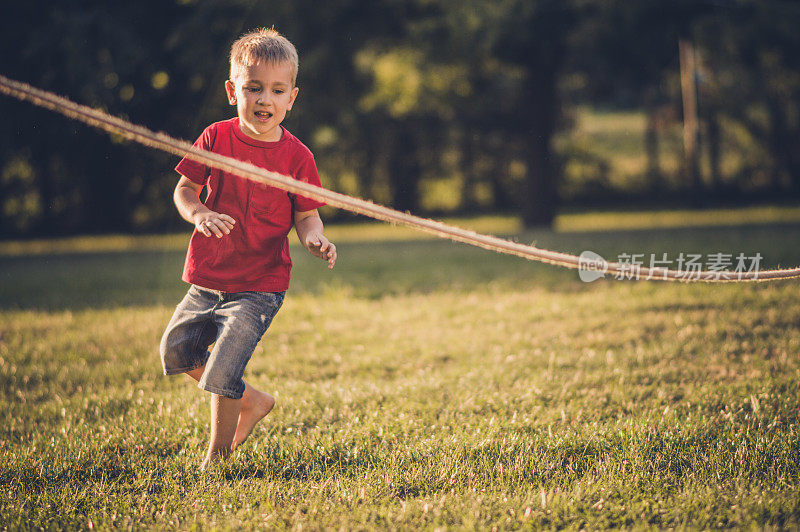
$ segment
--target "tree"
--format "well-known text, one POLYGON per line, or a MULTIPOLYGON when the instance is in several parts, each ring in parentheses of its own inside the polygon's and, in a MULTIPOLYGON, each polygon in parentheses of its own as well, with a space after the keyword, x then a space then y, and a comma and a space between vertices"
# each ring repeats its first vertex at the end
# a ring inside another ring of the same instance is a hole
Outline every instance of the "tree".
POLYGON ((474 127, 481 131, 497 130, 512 145, 518 140, 526 166, 526 174, 520 194, 520 209, 526 226, 551 225, 558 207, 557 183, 560 171, 552 146, 553 137, 560 125, 561 109, 559 82, 568 49, 569 38, 577 16, 576 2, 505 0, 491 3, 476 1, 453 2, 441 0, 446 32, 473 75, 473 98, 466 105, 478 103, 478 116, 473 118, 474 127))

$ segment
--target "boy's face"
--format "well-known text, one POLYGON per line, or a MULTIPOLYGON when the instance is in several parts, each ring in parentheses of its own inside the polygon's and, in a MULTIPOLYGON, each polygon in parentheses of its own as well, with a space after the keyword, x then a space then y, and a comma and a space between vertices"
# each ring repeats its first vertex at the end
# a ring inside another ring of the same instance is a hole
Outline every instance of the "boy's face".
POLYGON ((266 141, 279 141, 282 135, 280 124, 284 119, 287 111, 291 109, 299 89, 292 84, 292 70, 288 63, 259 63, 252 66, 238 66, 236 79, 226 81, 225 86, 230 104, 237 106, 240 129, 247 135, 257 140, 266 141))

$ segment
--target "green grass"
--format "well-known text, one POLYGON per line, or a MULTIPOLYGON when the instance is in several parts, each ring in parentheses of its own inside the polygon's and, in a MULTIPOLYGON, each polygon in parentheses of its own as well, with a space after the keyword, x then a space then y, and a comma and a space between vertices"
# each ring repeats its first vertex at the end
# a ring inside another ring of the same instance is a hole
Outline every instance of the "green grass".
MULTIPOLYGON (((800 294, 798 282, 710 285, 601 281, 583 284, 576 273, 424 237, 391 226, 367 224, 329 228, 342 257, 333 273, 296 248, 292 291, 248 367, 248 380, 278 397, 277 408, 229 463, 203 476, 196 472, 207 442, 208 398, 184 379, 162 377, 157 350, 160 334, 186 287, 178 280, 187 236, 108 237, 0 244, 0 528, 152 528, 157 529, 310 528, 645 528, 796 527, 800 525, 800 294)), ((573 253, 589 248, 609 258, 621 252, 761 252, 767 266, 800 264, 800 209, 761 208, 735 212, 589 213, 560 217, 557 231, 517 235, 519 240, 573 253)), ((513 235, 520 229, 514 218, 488 217, 456 222, 477 229, 513 235)))
MULTIPOLYGON (((580 106, 572 110, 573 126, 558 134, 554 140, 556 151, 569 159, 579 153, 583 156, 570 161, 563 168, 562 194, 568 197, 581 192, 586 193, 587 177, 597 175, 596 164, 602 161, 607 169, 602 185, 618 192, 645 192, 653 185, 676 187, 687 185, 680 172, 684 164, 683 128, 680 114, 674 115, 662 108, 657 127, 658 147, 658 164, 664 183, 653 183, 649 174, 645 142, 648 116, 641 110, 613 110, 580 106), (580 159, 587 157, 594 161, 591 172, 580 159)), ((763 167, 764 163, 756 141, 739 124, 723 119, 721 123, 720 164, 723 182, 728 185, 748 186, 765 184, 742 179, 743 172, 752 177, 754 173, 748 169, 763 167)), ((700 158, 701 172, 707 184, 711 185, 711 165, 705 144, 702 144, 700 158)))

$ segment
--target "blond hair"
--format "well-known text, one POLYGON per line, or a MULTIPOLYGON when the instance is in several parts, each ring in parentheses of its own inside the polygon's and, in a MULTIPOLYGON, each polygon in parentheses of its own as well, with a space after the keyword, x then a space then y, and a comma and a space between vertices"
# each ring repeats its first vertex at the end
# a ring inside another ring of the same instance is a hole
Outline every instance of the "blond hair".
POLYGON ((277 64, 282 63, 288 63, 291 69, 292 86, 295 85, 299 63, 297 51, 292 43, 273 28, 259 28, 243 35, 232 44, 230 56, 230 79, 234 80, 242 66, 252 66, 261 62, 277 64))

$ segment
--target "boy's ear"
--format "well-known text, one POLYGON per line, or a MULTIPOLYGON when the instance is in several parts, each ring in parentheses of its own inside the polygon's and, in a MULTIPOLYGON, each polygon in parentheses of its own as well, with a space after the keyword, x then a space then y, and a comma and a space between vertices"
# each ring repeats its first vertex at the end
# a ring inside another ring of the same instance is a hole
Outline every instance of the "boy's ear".
POLYGON ((291 91, 290 94, 290 100, 288 105, 287 110, 291 110, 294 102, 296 98, 299 91, 299 88, 295 86, 291 91))
POLYGON ((237 103, 236 98, 235 87, 234 83, 230 80, 226 80, 225 83, 226 94, 227 94, 230 105, 236 105, 237 103))

